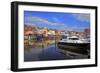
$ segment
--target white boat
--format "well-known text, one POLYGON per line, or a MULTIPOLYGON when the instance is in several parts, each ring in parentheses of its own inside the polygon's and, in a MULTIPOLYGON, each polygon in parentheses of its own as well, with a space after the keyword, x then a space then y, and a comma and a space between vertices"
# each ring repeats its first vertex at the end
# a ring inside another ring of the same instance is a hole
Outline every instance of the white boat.
POLYGON ((89 49, 90 47, 90 40, 88 39, 80 39, 76 36, 71 36, 73 37, 68 37, 65 39, 60 40, 57 44, 57 46, 61 48, 66 48, 64 49, 68 48, 72 48, 71 49, 75 48, 78 49, 78 48, 82 49, 80 48, 85 49, 89 49))

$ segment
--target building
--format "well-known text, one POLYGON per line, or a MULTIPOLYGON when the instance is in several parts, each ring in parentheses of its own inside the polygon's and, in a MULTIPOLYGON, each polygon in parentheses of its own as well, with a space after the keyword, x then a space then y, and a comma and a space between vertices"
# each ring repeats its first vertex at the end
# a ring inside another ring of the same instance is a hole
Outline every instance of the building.
POLYGON ((24 25, 24 35, 26 36, 30 35, 34 35, 38 33, 38 29, 36 27, 29 25, 24 25))
POLYGON ((86 28, 88 29, 84 29, 85 38, 90 38, 90 28, 86 28))
POLYGON ((38 33, 38 29, 36 27, 29 25, 24 25, 24 39, 26 40, 30 40, 35 37, 38 33))

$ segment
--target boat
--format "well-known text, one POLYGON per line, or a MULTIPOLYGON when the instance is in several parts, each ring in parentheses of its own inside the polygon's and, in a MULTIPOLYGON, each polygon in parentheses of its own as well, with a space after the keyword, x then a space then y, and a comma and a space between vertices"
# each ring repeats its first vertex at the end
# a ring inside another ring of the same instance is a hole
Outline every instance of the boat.
POLYGON ((88 39, 80 39, 76 36, 70 36, 72 37, 68 37, 63 39, 59 41, 58 41, 57 45, 59 48, 63 48, 64 49, 68 48, 71 49, 69 48, 74 49, 88 49, 89 51, 90 47, 90 40, 88 39))

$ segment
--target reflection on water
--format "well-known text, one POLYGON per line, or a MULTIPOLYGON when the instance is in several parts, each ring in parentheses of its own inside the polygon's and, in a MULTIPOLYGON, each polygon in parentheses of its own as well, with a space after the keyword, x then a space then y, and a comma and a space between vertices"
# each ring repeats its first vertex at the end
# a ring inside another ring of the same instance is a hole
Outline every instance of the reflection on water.
POLYGON ((85 59, 89 58, 89 54, 90 54, 88 50, 76 49, 66 49, 68 48, 65 49, 57 47, 57 44, 54 42, 58 42, 54 40, 43 40, 33 41, 35 40, 31 41, 26 40, 26 42, 28 43, 24 44, 25 51, 24 49, 24 60, 25 62, 30 61, 40 61, 53 60, 57 60, 72 59, 85 59))

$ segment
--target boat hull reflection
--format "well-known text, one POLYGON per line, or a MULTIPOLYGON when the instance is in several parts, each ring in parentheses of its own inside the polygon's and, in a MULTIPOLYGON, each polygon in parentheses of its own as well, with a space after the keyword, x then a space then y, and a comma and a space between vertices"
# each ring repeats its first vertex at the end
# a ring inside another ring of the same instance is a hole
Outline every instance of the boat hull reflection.
POLYGON ((86 58, 90 58, 90 50, 85 48, 84 49, 77 47, 72 47, 68 46, 70 47, 67 46, 67 47, 63 45, 59 44, 61 45, 57 46, 60 50, 60 52, 68 56, 72 57, 73 60, 73 58, 77 59, 75 58, 79 59, 84 58, 82 59, 86 58))

